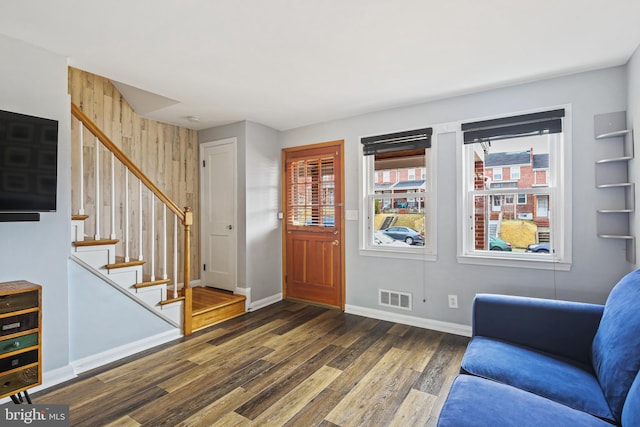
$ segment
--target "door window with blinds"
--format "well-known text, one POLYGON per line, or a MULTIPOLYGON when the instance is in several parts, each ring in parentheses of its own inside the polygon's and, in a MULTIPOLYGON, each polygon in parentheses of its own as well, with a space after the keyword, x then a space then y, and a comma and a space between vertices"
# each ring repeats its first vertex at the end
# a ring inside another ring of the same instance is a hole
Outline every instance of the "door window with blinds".
POLYGON ((569 261, 570 230, 566 227, 569 211, 566 202, 570 189, 565 186, 570 157, 565 150, 568 140, 565 108, 465 123, 461 125, 462 180, 463 188, 462 202, 464 214, 460 216, 463 237, 459 257, 462 262, 470 262, 475 258, 501 260, 508 265, 511 261, 535 262, 541 269, 545 262, 554 265, 569 261))
POLYGON ((362 138, 366 191, 365 202, 366 212, 363 216, 367 218, 364 234, 364 249, 389 254, 396 252, 404 254, 411 253, 423 254, 432 252, 432 231, 434 227, 434 215, 431 214, 433 205, 431 198, 433 187, 431 176, 431 142, 432 128, 423 128, 413 130, 362 138))
POLYGON ((334 172, 335 166, 334 156, 327 156, 313 159, 300 159, 292 161, 288 165, 289 188, 287 204, 289 211, 287 216, 288 226, 322 229, 335 226, 335 176, 334 172))

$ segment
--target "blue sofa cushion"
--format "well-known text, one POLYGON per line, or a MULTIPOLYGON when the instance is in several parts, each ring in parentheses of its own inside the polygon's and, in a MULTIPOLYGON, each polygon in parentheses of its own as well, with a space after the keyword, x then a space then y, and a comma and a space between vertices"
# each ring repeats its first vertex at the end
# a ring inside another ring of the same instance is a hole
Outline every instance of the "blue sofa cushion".
POLYGON ((600 419, 528 392, 486 379, 462 374, 458 376, 454 381, 440 414, 437 427, 461 427, 466 426, 489 427, 538 427, 542 426, 569 427, 611 426, 612 425, 600 419))
POLYGON ((524 347, 485 337, 477 336, 470 341, 462 361, 462 369, 470 374, 501 382, 541 396, 583 412, 605 419, 615 420, 594 373, 588 367, 524 347))
POLYGON ((622 413, 622 426, 640 426, 640 373, 638 373, 627 395, 622 413))
POLYGON ((592 359, 594 369, 612 411, 616 419, 620 418, 626 396, 640 367, 640 310, 638 310, 638 301, 640 301, 640 270, 636 270, 622 278, 611 292, 605 304, 603 315, 592 345, 592 359))
POLYGON ((570 359, 591 366, 592 358, 592 345, 605 306, 585 303, 506 295, 478 294, 473 301, 473 336, 483 336, 498 339, 570 359))

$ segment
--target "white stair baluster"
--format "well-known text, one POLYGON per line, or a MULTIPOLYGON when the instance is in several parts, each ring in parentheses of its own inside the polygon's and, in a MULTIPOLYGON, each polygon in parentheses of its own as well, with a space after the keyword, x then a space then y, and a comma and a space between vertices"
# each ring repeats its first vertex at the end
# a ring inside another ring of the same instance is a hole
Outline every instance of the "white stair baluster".
POLYGON ((125 203, 124 207, 125 215, 125 229, 124 233, 125 243, 125 262, 130 262, 129 244, 130 246, 129 239, 129 188, 128 179, 129 171, 126 166, 124 171, 125 183, 125 203))
POLYGON ((162 280, 166 280, 168 276, 167 273, 167 234, 166 211, 167 209, 163 202, 163 253, 162 280))
POLYGON ((95 191, 95 231, 94 240, 100 240, 100 162, 100 158, 99 154, 100 148, 100 143, 97 137, 95 139, 95 191))
POLYGON ((177 252, 178 244, 177 232, 178 228, 178 217, 174 213, 174 230, 173 237, 174 235, 173 258, 173 266, 174 282, 174 286, 173 297, 176 298, 178 297, 177 289, 178 287, 178 250, 177 252))
POLYGON ((142 209, 142 181, 139 181, 139 208, 138 212, 139 226, 139 253, 138 260, 143 261, 143 232, 142 209))
POLYGON ((151 236, 150 259, 150 264, 151 276, 150 280, 155 282, 155 245, 156 241, 155 236, 155 195, 151 192, 151 236))
POLYGON ((116 239, 115 226, 115 211, 116 213, 115 204, 115 155, 111 152, 111 230, 110 239, 116 239))
POLYGON ((80 196, 78 215, 85 215, 84 202, 84 181, 83 158, 83 145, 84 147, 83 138, 83 133, 84 127, 82 122, 78 121, 79 129, 79 165, 78 169, 79 177, 79 198, 80 196))

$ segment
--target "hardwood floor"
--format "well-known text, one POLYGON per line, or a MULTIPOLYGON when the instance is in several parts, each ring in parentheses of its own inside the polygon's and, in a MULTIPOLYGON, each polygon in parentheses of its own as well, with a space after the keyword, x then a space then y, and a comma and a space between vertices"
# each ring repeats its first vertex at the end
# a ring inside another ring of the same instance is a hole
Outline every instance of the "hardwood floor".
POLYGON ((72 381, 32 395, 33 403, 70 404, 71 426, 404 426, 423 425, 434 426, 452 380, 457 373, 468 338, 342 313, 338 311, 297 303, 283 301, 263 309, 219 324, 182 339, 128 358, 84 374, 72 381))

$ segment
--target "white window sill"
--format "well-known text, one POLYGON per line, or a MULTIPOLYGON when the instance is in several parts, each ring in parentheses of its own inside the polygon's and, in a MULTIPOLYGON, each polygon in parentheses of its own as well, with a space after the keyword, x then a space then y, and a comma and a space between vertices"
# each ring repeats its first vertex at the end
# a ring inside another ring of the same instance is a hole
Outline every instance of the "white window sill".
POLYGON ((400 249, 378 248, 361 248, 359 252, 360 256, 365 256, 385 258, 429 261, 436 261, 437 257, 436 254, 426 252, 418 248, 414 249, 400 249))
POLYGON ((536 254, 519 256, 515 256, 503 253, 492 255, 476 254, 458 255, 457 259, 459 264, 466 264, 507 267, 564 271, 570 271, 571 267, 571 262, 561 261, 542 254, 536 254))

